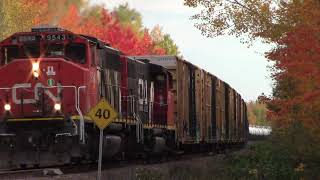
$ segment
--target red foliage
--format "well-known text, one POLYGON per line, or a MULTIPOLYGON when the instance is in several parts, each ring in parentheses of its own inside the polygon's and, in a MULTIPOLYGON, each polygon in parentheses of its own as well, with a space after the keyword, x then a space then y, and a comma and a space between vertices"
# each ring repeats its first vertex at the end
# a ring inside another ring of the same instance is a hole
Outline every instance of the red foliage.
POLYGON ((277 82, 281 88, 279 89, 280 97, 274 97, 270 102, 270 106, 273 107, 273 111, 270 115, 273 119, 278 120, 278 124, 285 125, 293 121, 302 121, 305 125, 313 127, 320 127, 320 46, 320 38, 319 29, 305 26, 305 27, 296 28, 293 32, 288 33, 285 37, 278 41, 279 47, 268 54, 267 56, 271 61, 276 62, 274 66, 277 71, 273 72, 273 77, 277 82))
MULTIPOLYGON (((122 26, 115 17, 104 8, 101 13, 101 18, 93 17, 87 17, 81 16, 80 12, 77 6, 71 5, 66 13, 62 17, 58 22, 58 26, 60 26, 73 32, 78 33, 94 36, 104 41, 109 43, 114 48, 118 49, 127 55, 149 55, 153 54, 158 55, 162 55, 166 53, 164 49, 155 46, 155 44, 152 40, 148 30, 145 30, 143 36, 140 35, 134 32, 130 26, 122 26)), ((48 10, 43 10, 40 14, 42 15, 35 18, 34 23, 37 24, 51 24, 53 21, 53 17, 57 17, 53 12, 49 12, 48 0, 32 0, 29 2, 36 4, 40 3, 48 10)))

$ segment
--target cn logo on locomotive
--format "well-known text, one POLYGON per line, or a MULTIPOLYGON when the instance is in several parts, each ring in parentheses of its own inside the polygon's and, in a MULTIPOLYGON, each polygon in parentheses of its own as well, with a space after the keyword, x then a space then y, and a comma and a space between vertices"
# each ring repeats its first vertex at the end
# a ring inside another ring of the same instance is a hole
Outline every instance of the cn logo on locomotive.
MULTIPOLYGON (((17 89, 20 88, 31 88, 31 83, 23 83, 21 84, 15 84, 12 89, 12 98, 14 103, 17 104, 21 104, 22 100, 17 97, 17 89)), ((23 99, 23 104, 32 104, 36 103, 39 99, 39 89, 42 87, 44 87, 42 83, 37 83, 34 88, 34 98, 32 99, 23 99)), ((60 99, 58 96, 56 96, 51 92, 47 89, 45 89, 44 92, 53 102, 57 102, 61 100, 60 99)), ((57 88, 57 94, 60 94, 61 90, 61 88, 57 88)))

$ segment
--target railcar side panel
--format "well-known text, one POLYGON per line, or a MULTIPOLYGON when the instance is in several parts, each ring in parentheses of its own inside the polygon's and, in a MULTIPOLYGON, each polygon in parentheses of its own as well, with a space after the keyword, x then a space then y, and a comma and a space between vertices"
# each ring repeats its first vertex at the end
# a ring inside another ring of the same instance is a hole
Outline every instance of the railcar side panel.
POLYGON ((168 105, 167 118, 168 116, 167 122, 167 126, 170 128, 174 128, 176 123, 175 116, 174 116, 175 114, 175 110, 176 112, 175 107, 176 107, 174 103, 175 99, 174 93, 170 92, 168 92, 168 96, 167 99, 168 105))
POLYGON ((225 130, 223 134, 224 134, 223 140, 225 141, 229 139, 229 124, 230 118, 229 120, 230 114, 230 108, 229 110, 230 103, 229 105, 230 97, 230 88, 228 84, 224 82, 225 86, 224 85, 225 92, 224 96, 225 102, 225 119, 223 125, 224 130, 225 130))
POLYGON ((216 77, 212 75, 211 80, 211 120, 210 118, 211 126, 211 137, 212 141, 216 141, 217 139, 217 127, 218 129, 217 121, 218 108, 215 107, 218 105, 217 100, 217 88, 216 90, 217 83, 217 79, 216 77))
POLYGON ((243 127, 244 134, 244 138, 243 140, 244 142, 248 140, 249 132, 249 123, 247 117, 248 119, 247 112, 247 106, 245 102, 243 101, 245 100, 242 100, 244 105, 244 129, 243 127))
POLYGON ((245 105, 243 101, 241 101, 241 108, 242 106, 241 111, 242 109, 241 113, 241 117, 240 130, 240 135, 242 141, 245 137, 245 133, 244 129, 245 125, 245 112, 246 108, 245 110, 245 105))
POLYGON ((204 117, 202 123, 203 121, 203 138, 205 142, 211 142, 212 140, 212 131, 211 133, 212 127, 212 121, 211 123, 212 115, 212 110, 213 112, 212 105, 212 77, 209 73, 205 72, 204 75, 204 82, 203 87, 204 85, 202 97, 203 101, 203 111, 204 117))
POLYGON ((225 125, 224 125, 226 121, 225 116, 225 86, 224 82, 219 79, 217 79, 216 95, 217 99, 216 98, 217 106, 216 104, 217 114, 217 139, 220 141, 222 141, 225 137, 226 132, 225 125))
POLYGON ((189 121, 189 116, 190 92, 189 94, 190 89, 189 88, 191 83, 190 80, 191 73, 189 68, 187 64, 186 64, 182 61, 177 61, 177 110, 178 108, 177 116, 177 120, 178 132, 179 140, 183 143, 188 140, 189 140, 190 135, 189 126, 190 128, 189 121))
POLYGON ((196 141, 197 135, 197 125, 196 102, 196 76, 195 67, 191 64, 187 64, 189 71, 189 80, 190 78, 188 91, 189 95, 189 104, 185 105, 188 106, 189 106, 189 137, 190 137, 189 141, 193 143, 196 141))
POLYGON ((240 128, 241 114, 241 96, 238 94, 237 93, 236 100, 236 119, 235 132, 237 141, 239 141, 240 137, 239 132, 240 128))
POLYGON ((205 120, 206 120, 204 116, 203 105, 203 93, 204 75, 203 70, 197 68, 195 71, 196 76, 195 85, 195 96, 196 104, 195 102, 196 108, 196 128, 195 126, 196 132, 196 140, 197 142, 202 141, 204 141, 205 137, 205 125, 206 127, 205 120))
POLYGON ((235 118, 235 93, 233 89, 231 87, 229 90, 229 127, 228 125, 229 133, 229 140, 234 140, 234 134, 233 130, 234 132, 235 118))

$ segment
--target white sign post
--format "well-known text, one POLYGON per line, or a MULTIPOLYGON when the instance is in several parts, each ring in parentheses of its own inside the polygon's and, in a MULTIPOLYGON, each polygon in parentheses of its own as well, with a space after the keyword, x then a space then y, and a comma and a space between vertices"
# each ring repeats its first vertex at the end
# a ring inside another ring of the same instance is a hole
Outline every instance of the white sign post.
POLYGON ((102 163, 102 159, 103 143, 103 129, 100 129, 100 133, 99 144, 99 152, 98 167, 98 175, 97 180, 101 180, 101 173, 102 163))

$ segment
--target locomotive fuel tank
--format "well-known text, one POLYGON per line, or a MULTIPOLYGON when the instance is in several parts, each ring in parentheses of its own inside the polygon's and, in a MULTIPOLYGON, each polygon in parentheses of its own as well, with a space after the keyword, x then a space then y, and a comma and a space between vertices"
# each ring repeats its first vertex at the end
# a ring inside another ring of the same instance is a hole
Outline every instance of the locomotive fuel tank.
POLYGON ((103 157, 105 158, 109 158, 114 156, 120 152, 122 144, 122 137, 117 135, 113 135, 109 134, 104 136, 103 151, 103 157))
POLYGON ((153 139, 153 147, 152 152, 157 154, 165 152, 167 148, 166 146, 166 142, 165 138, 159 136, 155 136, 153 139))

